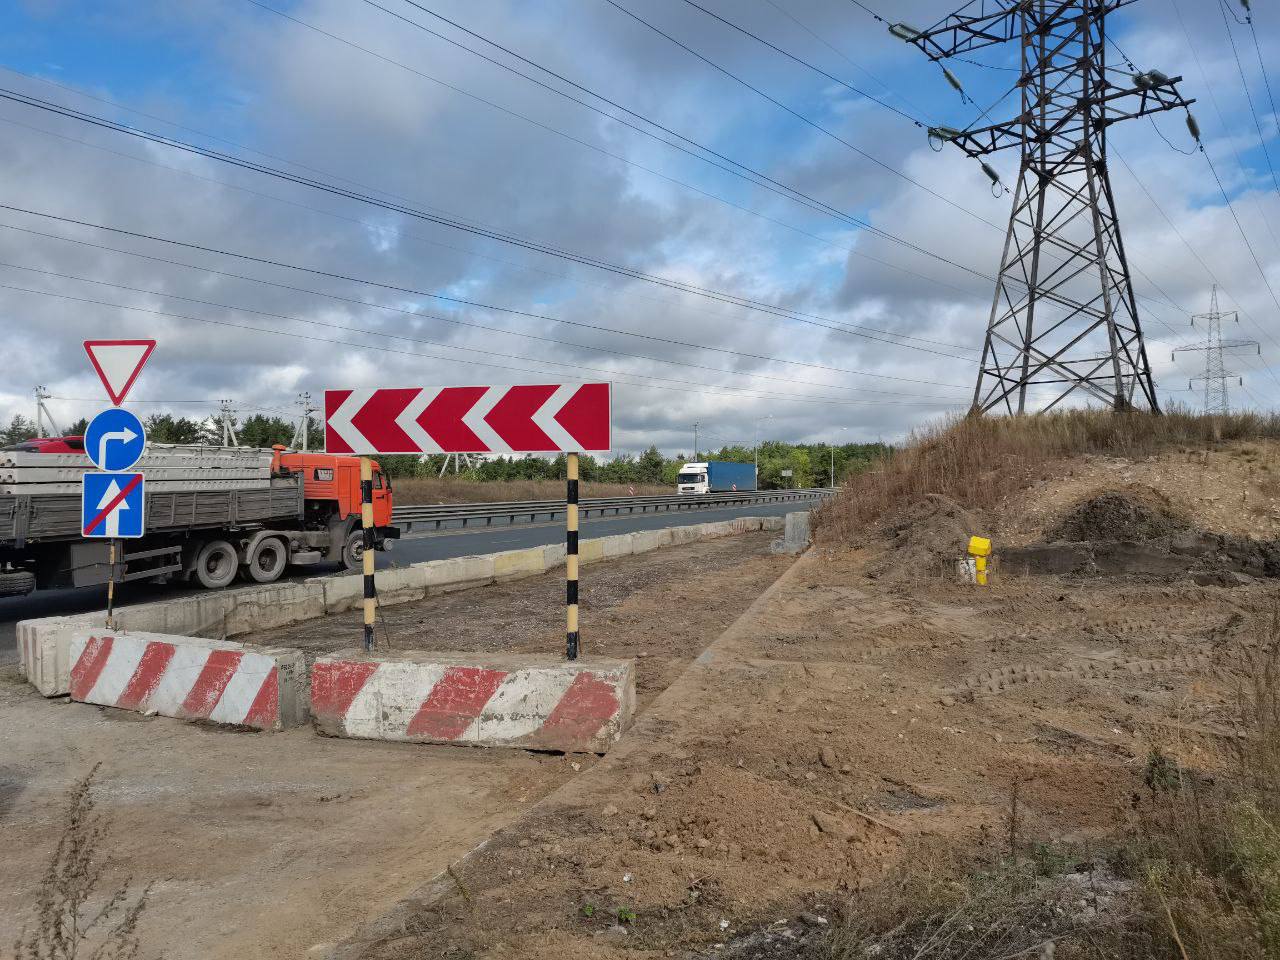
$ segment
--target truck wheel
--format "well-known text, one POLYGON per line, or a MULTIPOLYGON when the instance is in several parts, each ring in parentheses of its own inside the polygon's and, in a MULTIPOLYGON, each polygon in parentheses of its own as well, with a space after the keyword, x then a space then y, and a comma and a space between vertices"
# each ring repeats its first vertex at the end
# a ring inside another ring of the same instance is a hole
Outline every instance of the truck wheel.
POLYGON ((0 571, 0 597, 22 596, 33 592, 36 588, 36 579, 34 574, 29 571, 20 570, 18 571, 0 571))
POLYGON ((361 570, 364 550, 363 530, 355 530, 348 537, 343 548, 342 559, 344 568, 348 570, 361 570))
POLYGON ((193 573, 199 585, 207 589, 220 589, 226 587, 234 580, 238 566, 238 560, 235 549, 231 544, 223 540, 213 540, 204 544, 198 552, 193 573))
POLYGON ((288 564, 288 551, 284 542, 276 537, 266 537, 257 542, 248 561, 244 566, 248 577, 255 582, 264 584, 274 582, 280 578, 288 564))

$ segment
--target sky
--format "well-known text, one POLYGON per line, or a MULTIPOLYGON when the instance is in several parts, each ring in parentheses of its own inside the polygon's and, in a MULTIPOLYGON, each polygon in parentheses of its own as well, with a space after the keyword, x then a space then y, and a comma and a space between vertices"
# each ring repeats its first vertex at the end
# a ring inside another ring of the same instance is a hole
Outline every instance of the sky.
MULTIPOLYGON (((299 393, 358 387, 612 381, 616 450, 690 452, 695 422, 702 447, 762 438, 814 442, 892 441, 970 404, 1011 202, 956 148, 933 151, 921 123, 965 127, 986 110, 994 121, 1014 115, 1015 50, 996 46, 952 66, 965 98, 922 56, 851 0, 128 0, 0 0, 0 95, 17 94, 218 152, 228 162, 0 98, 0 325, 7 375, 0 379, 0 418, 33 414, 36 385, 63 426, 106 405, 80 342, 97 337, 154 337, 159 344, 131 399, 137 412, 206 417, 229 399, 240 414, 297 415, 299 393), (825 76, 717 20, 718 15, 823 71, 825 76)), ((1109 17, 1110 57, 1182 77, 1208 156, 1199 153, 1179 113, 1112 126, 1110 172, 1160 400, 1198 406, 1203 353, 1174 351, 1205 336, 1190 316, 1207 311, 1215 281, 1223 309, 1239 313, 1223 335, 1261 344, 1232 351, 1232 405, 1271 409, 1280 392, 1280 220, 1280 136, 1258 55, 1280 86, 1280 10, 1256 2, 1252 33, 1236 0, 1139 0, 1109 17)), ((958 0, 882 0, 865 6, 921 28, 953 12, 958 0)), ((1006 185, 1016 182, 1017 156, 1005 151, 991 160, 1006 185)))

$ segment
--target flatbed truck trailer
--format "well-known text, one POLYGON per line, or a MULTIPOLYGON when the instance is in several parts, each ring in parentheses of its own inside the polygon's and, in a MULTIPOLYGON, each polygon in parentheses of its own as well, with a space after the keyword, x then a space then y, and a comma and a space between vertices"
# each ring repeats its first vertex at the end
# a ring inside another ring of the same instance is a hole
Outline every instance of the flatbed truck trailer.
MULTIPOLYGON (((262 453, 270 458, 269 475, 223 480, 217 470, 186 469, 191 460, 152 447, 146 459, 158 476, 179 477, 147 484, 145 536, 116 542, 115 582, 186 580, 211 590, 226 587, 238 577, 263 584, 278 580, 289 566, 334 563, 356 570, 362 561, 363 539, 358 458, 289 451, 282 446, 262 453)), ((109 540, 82 537, 80 496, 66 477, 86 468, 71 456, 45 457, 0 453, 0 495, 0 596, 24 595, 35 590, 103 584, 112 578, 109 540)), ((375 548, 387 550, 400 531, 391 525, 392 493, 390 480, 374 462, 373 484, 375 548)))

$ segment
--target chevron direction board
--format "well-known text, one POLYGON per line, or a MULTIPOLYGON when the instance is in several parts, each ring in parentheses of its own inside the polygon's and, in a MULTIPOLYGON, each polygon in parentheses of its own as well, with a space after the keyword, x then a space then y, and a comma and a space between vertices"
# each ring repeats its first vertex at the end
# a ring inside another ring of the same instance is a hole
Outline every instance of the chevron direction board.
POLYGON ((577 452, 606 452, 611 449, 611 388, 609 383, 325 390, 326 452, 333 454, 534 453, 577 452))

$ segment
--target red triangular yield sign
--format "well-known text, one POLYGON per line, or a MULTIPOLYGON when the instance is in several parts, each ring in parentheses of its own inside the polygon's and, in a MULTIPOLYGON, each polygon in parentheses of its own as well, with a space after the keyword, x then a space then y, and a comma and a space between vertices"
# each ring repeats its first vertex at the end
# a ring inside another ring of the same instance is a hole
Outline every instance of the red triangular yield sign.
POLYGON ((156 340, 84 340, 84 348, 113 405, 121 405, 156 345, 156 340))

